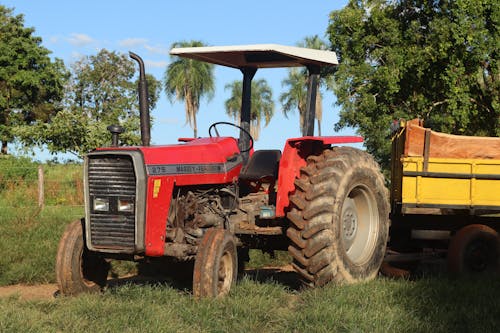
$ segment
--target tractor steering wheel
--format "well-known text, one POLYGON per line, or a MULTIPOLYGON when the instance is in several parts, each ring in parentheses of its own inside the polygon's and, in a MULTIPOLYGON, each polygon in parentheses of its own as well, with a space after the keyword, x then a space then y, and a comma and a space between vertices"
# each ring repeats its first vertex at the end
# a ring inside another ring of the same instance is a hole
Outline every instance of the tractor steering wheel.
POLYGON ((211 124, 209 128, 208 133, 211 138, 213 137, 212 130, 216 131, 215 132, 215 136, 217 137, 221 137, 217 129, 218 124, 219 125, 228 125, 234 127, 238 129, 242 132, 249 138, 249 142, 250 142, 249 146, 244 149, 240 148, 241 153, 250 151, 253 147, 254 143, 254 139, 248 131, 241 127, 232 123, 226 122, 218 122, 211 124))

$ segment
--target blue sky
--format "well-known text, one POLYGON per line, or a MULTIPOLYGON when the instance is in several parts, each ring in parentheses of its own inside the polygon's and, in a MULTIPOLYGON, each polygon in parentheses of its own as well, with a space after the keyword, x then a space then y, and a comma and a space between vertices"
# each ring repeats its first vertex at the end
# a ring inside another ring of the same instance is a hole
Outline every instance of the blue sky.
MULTIPOLYGON (((1 0, 0 4, 15 9, 13 13, 25 15, 25 26, 35 27, 35 36, 42 37, 44 46, 53 52, 51 56, 63 59, 67 67, 83 55, 95 54, 102 48, 125 53, 130 50, 142 56, 146 64, 146 71, 161 80, 170 60, 168 53, 171 43, 183 40, 200 40, 209 45, 227 45, 273 43, 293 46, 307 36, 318 35, 327 41, 326 33, 330 12, 343 7, 347 1, 310 0, 306 1, 267 0, 239 1, 220 0, 204 1, 187 0, 177 1, 144 0, 140 1, 122 0, 88 0, 84 1, 56 0, 35 1, 23 0, 1 0)), ((298 114, 283 117, 278 99, 283 90, 281 83, 288 73, 283 69, 262 69, 257 72, 255 79, 265 78, 271 86, 276 104, 275 116, 269 125, 261 130, 261 137, 256 143, 256 149, 282 149, 287 138, 300 136, 298 114)), ((184 105, 178 102, 171 105, 162 91, 161 98, 152 114, 155 119, 152 135, 153 144, 175 143, 178 137, 192 137, 192 129, 185 124, 184 105)), ((241 72, 217 66, 215 71, 216 87, 215 97, 209 102, 203 101, 198 114, 198 134, 205 136, 209 126, 214 121, 232 121, 225 115, 224 102, 229 96, 229 91, 224 90, 225 84, 241 79, 241 72)), ((333 127, 338 118, 338 108, 334 106, 335 99, 332 92, 326 92, 323 106, 324 112, 322 130, 322 135, 349 135, 354 133, 348 129, 336 134, 333 127)), ((42 154, 38 159, 43 159, 47 156, 42 154)))

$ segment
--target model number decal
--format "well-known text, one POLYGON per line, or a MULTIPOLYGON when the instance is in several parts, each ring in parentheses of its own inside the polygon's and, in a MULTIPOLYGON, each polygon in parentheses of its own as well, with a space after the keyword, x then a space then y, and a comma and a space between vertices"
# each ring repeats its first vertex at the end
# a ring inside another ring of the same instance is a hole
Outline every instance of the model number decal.
POLYGON ((237 161, 225 163, 207 164, 179 164, 157 165, 147 165, 148 175, 170 175, 193 174, 216 174, 230 171, 232 169, 240 165, 241 161, 240 159, 235 160, 237 161))

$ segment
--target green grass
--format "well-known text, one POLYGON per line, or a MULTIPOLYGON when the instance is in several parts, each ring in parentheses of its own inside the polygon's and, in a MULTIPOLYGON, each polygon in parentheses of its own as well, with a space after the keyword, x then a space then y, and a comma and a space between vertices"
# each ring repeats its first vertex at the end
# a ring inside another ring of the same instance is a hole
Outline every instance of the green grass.
POLYGON ((0 173, 0 285, 6 285, 18 283, 31 284, 55 281, 54 267, 58 241, 67 223, 82 218, 83 214, 81 187, 82 179, 81 165, 44 165, 45 183, 45 208, 38 208, 37 172, 38 165, 27 163, 24 159, 2 158, 0 173))
MULTIPOLYGON (((279 276, 256 271, 243 277, 227 297, 215 300, 194 300, 189 290, 180 289, 172 283, 142 284, 121 284, 108 288, 103 294, 74 297, 60 297, 49 300, 26 301, 15 296, 0 299, 0 332, 140 332, 144 331, 173 332, 449 332, 497 332, 500 325, 500 279, 496 277, 483 277, 475 280, 451 279, 446 276, 429 275, 414 281, 379 278, 368 283, 348 286, 331 285, 316 289, 296 290, 293 283, 281 280, 279 276)), ((55 281, 54 262, 58 242, 66 224, 82 216, 83 210, 78 192, 80 173, 78 166, 46 166, 47 185, 52 189, 46 193, 49 204, 41 210, 31 204, 36 191, 21 181, 12 183, 0 191, 0 271, 0 286, 18 283, 33 284, 55 281)), ((287 252, 277 252, 276 259, 253 249, 250 253, 249 268, 278 265, 289 262, 287 252)), ((117 262, 113 266, 114 276, 135 271, 135 265, 117 262)))
POLYGON ((64 230, 66 224, 82 215, 82 211, 76 211, 71 207, 58 207, 56 208, 47 208, 39 213, 36 208, 25 208, 21 210, 13 208, 0 213, 0 235, 1 239, 0 246, 0 285, 6 285, 20 283, 31 284, 36 283, 55 282, 54 265, 58 242, 64 230), (8 215, 9 219, 1 218, 8 215))
POLYGON ((497 332, 500 324, 500 283, 499 279, 453 280, 445 278, 427 278, 416 281, 378 279, 368 283, 349 286, 329 286, 322 288, 300 291, 292 291, 273 281, 259 282, 246 278, 239 282, 228 297, 215 300, 194 300, 188 292, 163 285, 124 285, 110 289, 101 295, 84 295, 77 297, 62 297, 46 301, 23 301, 15 297, 0 300, 0 332, 138 332, 142 331, 173 332, 386 332, 497 332))

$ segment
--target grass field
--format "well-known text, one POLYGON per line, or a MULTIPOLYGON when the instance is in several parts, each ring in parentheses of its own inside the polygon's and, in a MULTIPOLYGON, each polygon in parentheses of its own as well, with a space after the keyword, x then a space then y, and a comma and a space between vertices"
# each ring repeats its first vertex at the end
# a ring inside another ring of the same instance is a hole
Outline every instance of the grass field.
POLYGON ((3 157, 0 161, 0 240, 0 286, 17 283, 41 283, 54 281, 54 261, 58 241, 67 223, 80 218, 83 214, 81 187, 82 181, 81 165, 44 165, 45 182, 44 180, 45 206, 42 210, 38 205, 38 195, 37 180, 38 166, 28 160, 7 158, 3 157))
MULTIPOLYGON (((392 280, 381 277, 368 283, 348 286, 329 285, 323 288, 299 290, 288 274, 285 280, 281 274, 261 274, 258 269, 244 276, 227 298, 215 300, 194 300, 189 289, 170 280, 166 282, 117 283, 99 295, 84 295, 77 297, 58 297, 48 300, 24 300, 17 296, 0 299, 0 332, 177 332, 444 332, 500 332, 500 277, 490 277, 471 279, 452 279, 442 274, 431 274, 411 280, 392 280)), ((0 285, 55 282, 54 261, 58 241, 66 224, 82 216, 79 190, 81 174, 78 166, 47 166, 46 181, 51 191, 46 193, 47 206, 41 210, 32 203, 36 194, 29 182, 16 181, 0 188, 0 265, 0 285)), ((287 262, 287 254, 281 254, 275 262, 255 250, 251 255, 250 268, 287 262)), ((114 269, 117 275, 133 271, 133 266, 117 265, 114 269)))
POLYGON ((194 300, 187 291, 176 289, 167 285, 138 285, 128 284, 110 289, 101 295, 85 295, 77 297, 62 297, 47 301, 22 301, 14 297, 0 300, 0 332, 211 332, 445 332, 497 332, 500 324, 500 283, 498 279, 462 280, 450 280, 446 278, 426 278, 415 281, 396 281, 380 279, 367 283, 349 286, 328 286, 323 288, 299 291, 291 290, 272 280, 261 282, 244 277, 226 298, 214 300, 194 300))

